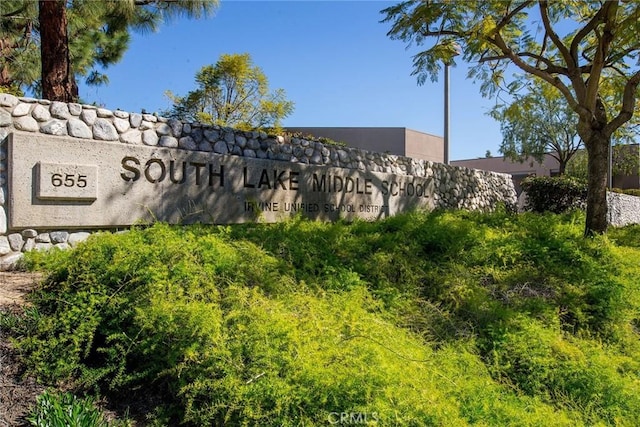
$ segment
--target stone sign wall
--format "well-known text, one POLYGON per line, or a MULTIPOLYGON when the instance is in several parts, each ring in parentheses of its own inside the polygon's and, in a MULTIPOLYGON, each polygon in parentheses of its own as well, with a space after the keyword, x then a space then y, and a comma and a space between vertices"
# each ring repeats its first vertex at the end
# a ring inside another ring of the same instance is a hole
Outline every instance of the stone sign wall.
POLYGON ((607 192, 608 214, 608 220, 609 224, 617 227, 621 227, 633 224, 640 224, 640 197, 611 192, 607 192))
POLYGON ((314 219, 331 220, 360 218, 376 219, 414 208, 433 209, 434 180, 430 178, 295 163, 185 150, 73 139, 14 132, 8 136, 8 224, 9 230, 59 227, 67 229, 121 227, 143 222, 162 221, 172 223, 192 222, 226 224, 260 220, 274 222, 299 213, 314 219))
POLYGON ((455 208, 492 210, 499 202, 515 208, 516 196, 510 175, 461 168, 409 158, 326 144, 300 138, 290 138, 164 119, 153 115, 114 111, 81 104, 53 102, 0 94, 0 268, 14 262, 26 250, 73 246, 95 229, 110 229, 159 220, 174 223, 202 222, 219 224, 252 221, 275 221, 297 214, 323 220, 363 218, 376 219, 414 208, 455 208))

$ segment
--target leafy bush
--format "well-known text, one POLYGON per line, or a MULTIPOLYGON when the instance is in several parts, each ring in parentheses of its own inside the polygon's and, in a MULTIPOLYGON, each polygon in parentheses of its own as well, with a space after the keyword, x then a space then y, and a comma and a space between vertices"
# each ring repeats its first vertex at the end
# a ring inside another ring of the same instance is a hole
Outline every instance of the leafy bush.
POLYGON ((346 147, 347 145, 345 142, 337 141, 327 137, 318 137, 311 134, 300 132, 290 132, 285 129, 283 133, 282 131, 281 133, 287 142, 294 138, 303 139, 309 141, 316 141, 321 143, 325 145, 339 147, 346 147))
POLYGON ((62 381, 110 395, 154 396, 158 405, 155 424, 214 425, 325 425, 337 414, 375 419, 379 425, 554 425, 637 424, 639 420, 640 341, 637 333, 640 317, 639 228, 615 229, 608 237, 582 238, 582 212, 554 215, 438 211, 409 213, 377 222, 323 223, 301 219, 275 224, 248 224, 231 227, 172 227, 161 224, 123 234, 94 236, 73 251, 48 255, 29 253, 30 260, 50 272, 46 284, 33 295, 27 325, 6 324, 19 333, 15 342, 32 372, 50 383, 62 381))
POLYGON ((248 242, 228 243, 220 236, 199 234, 180 229, 159 225, 150 230, 135 230, 125 235, 104 234, 92 239, 72 254, 57 256, 53 271, 43 288, 33 295, 33 301, 40 311, 36 324, 37 334, 23 339, 20 346, 31 353, 31 359, 39 365, 38 374, 49 381, 79 375, 88 384, 108 379, 110 388, 116 388, 132 381, 152 377, 173 364, 177 358, 193 344, 189 339, 203 339, 202 345, 207 345, 206 338, 196 335, 182 338, 179 320, 189 321, 190 312, 181 313, 182 306, 194 301, 194 306, 183 307, 197 315, 206 307, 218 304, 222 290, 235 283, 251 286, 261 286, 265 292, 276 292, 289 285, 286 277, 278 271, 279 263, 248 242), (137 345, 160 345, 154 341, 171 342, 170 352, 159 356, 136 353, 137 345), (158 337, 153 333, 154 323, 165 321, 171 337, 158 337), (165 320, 155 313, 162 304, 172 305, 165 320), (129 369, 133 366, 141 372, 132 373, 129 369))
POLYGON ((633 425, 640 423, 640 386, 637 380, 637 373, 640 368, 638 361, 628 356, 616 354, 599 343, 576 339, 563 333, 557 326, 547 325, 524 318, 518 318, 500 338, 491 354, 491 363, 495 375, 512 384, 526 394, 538 396, 557 405, 580 410, 589 424, 597 424, 600 420, 612 426, 623 418, 633 425))
POLYGON ((640 189, 626 189, 614 188, 610 190, 616 193, 618 193, 630 195, 638 197, 640 197, 640 189))
POLYGON ((49 391, 44 391, 37 399, 36 405, 31 411, 27 419, 31 425, 38 427, 66 426, 73 427, 108 427, 109 424, 103 414, 94 406, 94 402, 91 398, 79 399, 70 393, 57 394, 49 391))
MULTIPOLYGON (((358 222, 350 225, 317 223, 307 221, 235 227, 231 232, 235 239, 253 241, 291 265, 291 273, 296 280, 322 287, 341 275, 356 274, 387 309, 407 310, 415 317, 419 313, 438 316, 441 320, 431 318, 427 327, 449 324, 453 329, 477 329, 485 311, 478 311, 480 307, 493 310, 487 321, 497 321, 501 312, 507 309, 524 309, 555 312, 562 309, 565 328, 575 330, 604 328, 624 304, 620 300, 621 284, 617 281, 607 241, 582 239, 582 214, 570 214, 565 217, 532 214, 514 215, 503 212, 484 214, 473 212, 415 212, 374 223, 358 222), (417 298, 422 302, 419 309, 412 304, 417 298), (429 313, 424 313, 424 307, 430 307, 429 313)), ((349 280, 341 280, 341 290, 348 289, 349 280)), ((423 331, 428 334, 441 335, 443 331, 423 331)))
POLYGON ((608 233, 609 238, 620 246, 625 246, 629 247, 640 248, 640 224, 636 224, 634 225, 630 225, 625 227, 611 228, 608 233))
POLYGON ((563 177, 529 177, 522 181, 522 187, 527 196, 527 202, 524 209, 536 212, 545 212, 562 213, 570 210, 579 209, 584 209, 586 205, 587 185, 582 181, 573 178, 563 177))

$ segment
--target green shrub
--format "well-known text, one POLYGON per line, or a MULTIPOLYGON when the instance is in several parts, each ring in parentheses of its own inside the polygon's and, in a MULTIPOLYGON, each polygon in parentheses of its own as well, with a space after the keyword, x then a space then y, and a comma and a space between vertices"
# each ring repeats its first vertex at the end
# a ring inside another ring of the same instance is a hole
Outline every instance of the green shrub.
POLYGON ((624 227, 610 228, 608 234, 609 238, 613 241, 620 246, 626 246, 631 247, 640 248, 640 224, 635 224, 624 227))
POLYGON ((541 396, 546 401, 560 407, 577 409, 583 414, 588 424, 596 424, 601 420, 610 425, 616 424, 622 419, 626 419, 628 424, 633 425, 640 423, 640 385, 637 379, 640 364, 631 357, 616 354, 598 343, 573 338, 560 331, 557 325, 546 325, 531 319, 519 318, 514 321, 505 332, 494 341, 496 345, 491 354, 491 362, 494 375, 513 385, 526 394, 533 396, 541 396))
POLYGON ((30 424, 37 427, 69 426, 70 427, 108 427, 109 424, 103 414, 95 407, 93 399, 89 398, 79 399, 70 393, 63 393, 61 394, 44 391, 37 399, 35 407, 32 409, 27 418, 30 424))
POLYGON ((87 385, 108 380, 110 388, 116 388, 133 381, 147 380, 173 364, 176 358, 192 344, 187 337, 180 337, 180 324, 173 321, 181 318, 180 309, 184 306, 198 314, 201 306, 214 306, 219 302, 221 290, 235 283, 251 286, 260 286, 266 292, 277 292, 291 283, 279 270, 278 261, 259 251, 255 245, 247 242, 226 242, 224 237, 211 234, 204 235, 195 227, 193 232, 164 225, 158 225, 146 230, 135 230, 122 235, 107 234, 91 239, 68 256, 48 266, 55 269, 42 289, 33 294, 32 299, 39 312, 35 328, 37 333, 23 339, 18 346, 28 353, 38 375, 49 381, 79 376, 87 385), (159 360, 153 355, 137 352, 139 343, 154 345, 154 339, 163 340, 153 334, 153 325, 147 325, 148 319, 142 317, 147 314, 153 317, 158 296, 169 298, 177 312, 170 310, 165 323, 176 326, 173 337, 169 337, 171 351, 159 360))
POLYGON ((345 142, 335 141, 330 138, 321 136, 319 137, 310 134, 306 134, 302 132, 290 132, 285 129, 284 132, 277 133, 284 136, 285 140, 289 141, 294 138, 303 139, 309 141, 316 141, 326 145, 338 147, 346 147, 347 145, 345 142))
POLYGON ((546 212, 561 213, 575 209, 584 209, 586 205, 587 185, 582 181, 573 178, 565 177, 529 177, 522 181, 522 187, 527 196, 525 209, 536 212, 546 212))
POLYGON ((13 95, 20 97, 24 96, 24 92, 22 91, 20 87, 14 84, 10 84, 12 85, 4 85, 0 86, 0 93, 5 93, 13 95))
POLYGON ((622 295, 624 285, 620 280, 611 245, 604 238, 586 239, 582 238, 584 214, 577 211, 563 216, 531 214, 512 215, 505 212, 486 214, 472 212, 440 212, 416 212, 373 223, 364 222, 328 224, 305 221, 299 223, 263 224, 234 228, 231 235, 236 239, 249 239, 292 266, 290 271, 296 280, 320 287, 331 285, 334 290, 348 289, 350 278, 359 279, 390 310, 401 310, 400 323, 428 336, 451 337, 450 333, 466 334, 467 330, 480 331, 516 311, 525 310, 533 316, 556 316, 562 312, 562 327, 573 332, 605 331, 626 308, 622 295))
POLYGON ((640 189, 628 189, 612 188, 611 190, 612 192, 624 194, 640 197, 640 189))
POLYGON ((94 236, 73 251, 49 255, 29 254, 31 261, 50 270, 46 285, 32 296, 33 305, 23 326, 8 318, 0 323, 18 332, 16 343, 31 371, 47 382, 63 381, 113 396, 134 392, 156 398, 155 424, 216 425, 326 425, 332 414, 367 414, 381 425, 556 425, 637 424, 639 404, 636 396, 640 374, 640 342, 637 331, 640 324, 640 272, 637 228, 613 229, 610 237, 582 238, 583 212, 553 215, 437 211, 411 213, 376 222, 320 223, 299 218, 279 224, 248 224, 231 227, 172 227, 161 224, 123 234, 94 236))

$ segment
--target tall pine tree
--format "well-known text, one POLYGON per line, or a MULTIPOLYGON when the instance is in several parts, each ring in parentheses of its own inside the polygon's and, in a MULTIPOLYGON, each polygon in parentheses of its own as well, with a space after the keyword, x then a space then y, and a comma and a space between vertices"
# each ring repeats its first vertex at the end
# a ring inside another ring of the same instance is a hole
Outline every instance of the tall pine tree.
POLYGON ((2 0, 0 11, 0 86, 6 87, 37 88, 45 97, 54 100, 67 100, 78 99, 76 76, 84 76, 89 84, 99 84, 107 81, 107 77, 98 71, 98 67, 106 67, 120 60, 128 46, 131 31, 155 31, 164 20, 180 16, 197 18, 211 14, 217 6, 219 0, 112 0, 108 1, 58 0, 46 1, 24 0, 2 0))

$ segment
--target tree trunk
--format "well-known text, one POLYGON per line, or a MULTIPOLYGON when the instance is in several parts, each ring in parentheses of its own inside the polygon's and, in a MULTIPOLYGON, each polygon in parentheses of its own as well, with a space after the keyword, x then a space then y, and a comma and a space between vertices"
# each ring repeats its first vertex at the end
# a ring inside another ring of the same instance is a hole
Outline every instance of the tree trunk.
POLYGON ((590 236, 596 234, 602 234, 606 232, 608 224, 607 215, 607 200, 606 193, 607 185, 610 139, 596 130, 585 144, 588 154, 588 185, 585 236, 590 236))
POLYGON ((73 74, 71 70, 67 29, 66 0, 39 0, 39 17, 41 41, 42 86, 43 98, 53 101, 74 102, 78 100, 78 90, 73 74))
POLYGON ((559 161, 559 170, 558 174, 561 176, 564 176, 566 171, 566 166, 568 162, 564 159, 563 159, 559 161))
POLYGON ((0 66, 0 87, 8 87, 11 85, 12 81, 11 81, 9 76, 8 69, 5 67, 0 66))
MULTIPOLYGON (((0 87, 7 86, 10 84, 9 79, 9 72, 8 74, 7 64, 0 64, 0 87)), ((6 39, 0 38, 0 57, 6 57, 10 52, 8 45, 8 40, 6 39)))

